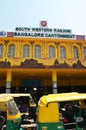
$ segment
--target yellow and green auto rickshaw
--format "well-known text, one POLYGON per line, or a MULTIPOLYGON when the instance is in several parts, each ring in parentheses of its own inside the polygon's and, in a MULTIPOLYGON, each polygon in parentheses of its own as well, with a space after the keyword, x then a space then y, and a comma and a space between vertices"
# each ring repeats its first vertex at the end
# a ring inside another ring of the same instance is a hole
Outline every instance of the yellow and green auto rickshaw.
POLYGON ((37 106, 35 102, 30 93, 5 93, 7 94, 2 94, 0 95, 4 95, 8 97, 11 96, 13 97, 21 113, 21 119, 22 117, 21 121, 21 125, 23 129, 29 129, 31 126, 33 129, 33 123, 37 122, 36 121, 36 110, 37 106))
POLYGON ((86 94, 84 93, 71 92, 71 93, 52 94, 51 94, 44 96, 41 97, 38 103, 38 117, 37 122, 38 120, 37 124, 38 122, 37 126, 38 130, 79 130, 86 129, 86 94))
POLYGON ((22 128, 20 128, 21 124, 21 115, 19 110, 13 98, 14 97, 9 96, 8 98, 8 96, 0 95, 0 130, 22 130, 22 128))

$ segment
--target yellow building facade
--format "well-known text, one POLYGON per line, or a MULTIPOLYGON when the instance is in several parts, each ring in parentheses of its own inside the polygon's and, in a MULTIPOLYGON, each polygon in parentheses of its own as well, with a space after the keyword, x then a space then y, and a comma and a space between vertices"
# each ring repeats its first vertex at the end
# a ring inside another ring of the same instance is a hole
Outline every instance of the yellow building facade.
POLYGON ((6 93, 17 92, 29 92, 34 94, 39 100, 39 97, 45 94, 52 93, 75 91, 85 92, 86 90, 86 40, 69 39, 49 38, 42 38, 14 37, 0 37, 0 91, 1 93, 6 92, 6 93))

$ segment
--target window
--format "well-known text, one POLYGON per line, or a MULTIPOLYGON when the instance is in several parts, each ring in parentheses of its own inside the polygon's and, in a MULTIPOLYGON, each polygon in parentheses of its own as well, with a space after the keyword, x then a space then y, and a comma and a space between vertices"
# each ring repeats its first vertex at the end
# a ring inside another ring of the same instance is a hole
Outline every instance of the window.
POLYGON ((9 46, 8 56, 13 58, 15 55, 15 45, 13 44, 9 46))
POLYGON ((3 53, 3 45, 1 43, 0 48, 0 57, 2 57, 3 53))
POLYGON ((86 47, 84 47, 84 59, 86 59, 86 47))
POLYGON ((74 59, 78 59, 79 57, 78 52, 78 48, 76 47, 73 48, 74 54, 74 59))
POLYGON ((8 110, 10 115, 14 115, 18 114, 19 109, 18 108, 14 100, 13 99, 9 101, 8 104, 8 110))
POLYGON ((55 48, 53 46, 49 46, 49 51, 48 49, 49 53, 49 58, 54 58, 55 56, 55 48))
POLYGON ((66 52, 65 47, 61 46, 60 49, 60 58, 65 59, 66 57, 66 52))
POLYGON ((29 57, 30 55, 30 49, 28 45, 24 45, 23 48, 23 57, 29 57))
POLYGON ((41 56, 41 47, 38 45, 36 45, 34 50, 34 54, 35 56, 33 57, 37 58, 40 58, 41 56))

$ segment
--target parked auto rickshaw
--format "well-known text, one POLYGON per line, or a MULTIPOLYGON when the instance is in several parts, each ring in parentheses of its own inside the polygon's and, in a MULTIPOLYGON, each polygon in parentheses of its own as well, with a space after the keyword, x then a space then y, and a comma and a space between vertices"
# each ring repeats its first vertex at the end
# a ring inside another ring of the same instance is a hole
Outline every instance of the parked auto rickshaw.
POLYGON ((73 92, 69 93, 53 94, 51 94, 44 96, 41 97, 38 103, 38 124, 37 126, 38 130, 70 130, 68 129, 75 130, 79 130, 86 129, 86 94, 82 93, 73 92))
POLYGON ((2 95, 0 95, 0 130, 22 130, 22 128, 20 128, 21 124, 21 115, 19 110, 13 98, 14 97, 9 96, 9 97, 2 95))
POLYGON ((14 99, 21 113, 21 117, 22 117, 21 123, 23 128, 27 128, 30 127, 29 124, 34 123, 36 120, 36 106, 37 108, 36 104, 33 99, 31 95, 32 94, 26 93, 5 93, 7 94, 2 94, 0 95, 5 95, 9 97, 10 96, 12 96, 14 99))

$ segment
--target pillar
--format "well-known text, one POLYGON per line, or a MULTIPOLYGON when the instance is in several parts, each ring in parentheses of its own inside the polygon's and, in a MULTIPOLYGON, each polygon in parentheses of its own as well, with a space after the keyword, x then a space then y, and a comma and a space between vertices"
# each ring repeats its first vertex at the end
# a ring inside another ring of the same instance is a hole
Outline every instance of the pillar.
POLYGON ((6 84, 6 93, 11 93, 11 82, 12 76, 11 71, 7 71, 7 75, 6 84))
POLYGON ((58 72, 54 71, 52 73, 52 87, 53 93, 57 93, 57 73, 58 72))
POLYGON ((31 43, 31 52, 30 50, 31 57, 29 58, 33 59, 35 57, 33 56, 34 52, 33 48, 34 42, 33 41, 29 42, 31 43))

